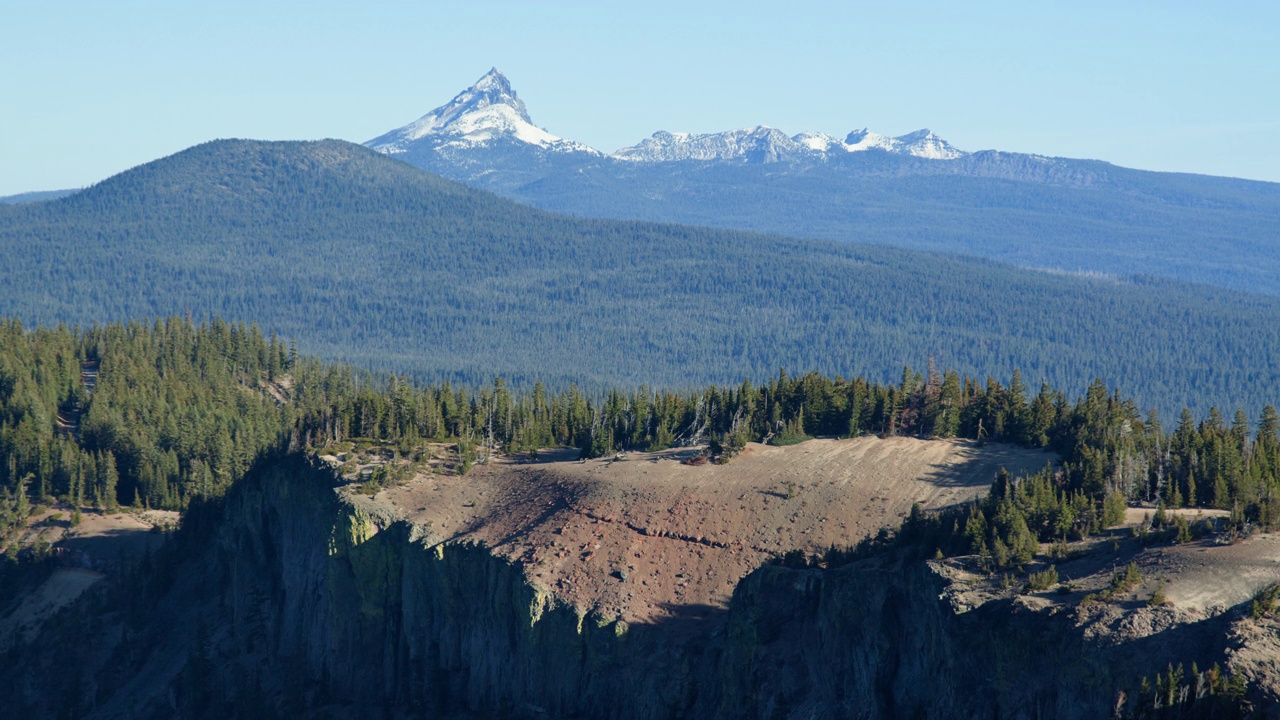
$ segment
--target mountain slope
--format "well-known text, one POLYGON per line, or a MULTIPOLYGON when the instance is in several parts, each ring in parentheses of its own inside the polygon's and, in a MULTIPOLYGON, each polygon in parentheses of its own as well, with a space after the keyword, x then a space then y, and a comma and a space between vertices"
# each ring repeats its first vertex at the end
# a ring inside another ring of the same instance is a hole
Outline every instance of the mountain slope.
POLYGON ((981 377, 1006 377, 1019 366, 1033 389, 1043 379, 1071 393, 1095 377, 1132 390, 1142 407, 1252 407, 1272 389, 1280 367, 1280 300, 1152 279, 1133 282, 1076 278, 1021 270, 988 261, 853 244, 799 240, 691 227, 570 218, 549 214, 444 180, 366 149, 343 142, 285 143, 218 140, 136 168, 63 200, 0 208, 0 313, 29 321, 86 323, 188 312, 254 322, 299 339, 304 350, 400 371, 476 380, 500 373, 521 382, 535 375, 552 382, 686 385, 772 376, 780 366, 895 379, 905 363, 921 368, 932 355, 940 365, 981 377))
POLYGON ((36 202, 42 202, 64 197, 79 191, 75 189, 66 189, 64 190, 40 191, 35 191, 0 197, 0 204, 24 204, 36 202))
MULTIPOLYGON (((1280 184, 1125 169, 1102 162, 989 151, 963 153, 926 129, 895 138, 860 129, 842 139, 811 131, 789 137, 778 129, 760 127, 703 135, 660 132, 609 157, 592 152, 556 152, 505 133, 484 144, 421 142, 405 148, 398 157, 424 169, 549 210, 587 216, 702 224, 819 238, 973 254, 1026 266, 1101 273, 1150 274, 1280 295, 1280 184)), ((386 149, 382 138, 369 144, 386 149)))
POLYGON ((497 171, 480 177, 435 165, 434 170, 549 210, 580 215, 690 223, 984 256, 1028 267, 1111 274, 1150 274, 1270 294, 1280 294, 1280 186, 1191 176, 1163 176, 1081 161, 1039 163, 1032 157, 982 152, 944 165, 865 153, 821 166, 764 167, 750 164, 682 163, 628 167, 598 163, 572 171, 556 170, 535 181, 497 171))

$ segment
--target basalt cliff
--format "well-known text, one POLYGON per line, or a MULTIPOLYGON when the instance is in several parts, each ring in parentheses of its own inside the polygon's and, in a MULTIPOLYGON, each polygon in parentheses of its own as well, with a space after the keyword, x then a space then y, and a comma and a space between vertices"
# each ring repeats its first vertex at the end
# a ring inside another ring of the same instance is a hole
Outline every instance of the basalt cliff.
MULTIPOLYGON (((236 716, 608 718, 646 720, 677 718, 1087 718, 1142 716, 1142 684, 1175 667, 1219 668, 1237 680, 1254 712, 1273 717, 1280 690, 1274 665, 1280 632, 1273 620, 1248 618, 1248 597, 1275 555, 1270 537, 1255 537, 1237 546, 1198 546, 1183 554, 1116 541, 1057 566, 1075 580, 1063 593, 1029 593, 977 571, 966 559, 927 559, 899 549, 841 563, 767 562, 729 581, 673 572, 689 558, 771 551, 681 531, 675 519, 655 531, 636 510, 610 508, 597 489, 614 486, 606 465, 550 464, 455 479, 449 486, 479 497, 505 476, 553 489, 531 501, 515 532, 484 535, 496 522, 478 499, 473 520, 423 516, 428 495, 409 503, 358 494, 324 461, 295 454, 260 465, 221 502, 193 510, 141 598, 126 603, 124 589, 101 587, 78 604, 115 603, 113 615, 67 608, 68 621, 10 653, 76 662, 74 677, 42 677, 31 661, 27 675, 3 681, 7 705, 27 713, 113 718, 236 716), (1135 595, 1100 604, 1080 601, 1116 564, 1132 560, 1151 576, 1162 572, 1173 605, 1149 607, 1135 595), (660 569, 626 564, 615 543, 638 543, 672 543, 669 585, 660 569), (1249 583, 1212 582, 1225 563, 1249 583), (578 553, 579 533, 590 530, 596 547, 578 553), (1261 549, 1261 560, 1239 557, 1240 547, 1261 549), (573 545, 574 555, 553 552, 557 542, 573 545), (577 482, 573 472, 599 475, 577 482), (584 576, 567 569, 586 563, 584 576)), ((796 500, 821 489, 801 486, 792 497, 763 498, 800 518, 798 532, 838 524, 828 503, 795 513, 796 500)), ((661 458, 627 458, 675 473, 718 472, 661 458)), ((1225 703, 1210 697, 1193 711, 1212 718, 1225 703)), ((1204 693, 1186 679, 1173 692, 1204 693)))

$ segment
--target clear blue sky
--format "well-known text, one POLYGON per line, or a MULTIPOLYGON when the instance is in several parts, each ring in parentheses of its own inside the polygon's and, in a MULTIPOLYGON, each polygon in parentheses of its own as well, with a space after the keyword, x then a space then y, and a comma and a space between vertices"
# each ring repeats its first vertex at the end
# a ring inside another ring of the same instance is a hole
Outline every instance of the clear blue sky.
POLYGON ((0 194, 80 186, 196 143, 219 137, 294 139, 334 137, 361 142, 421 116, 497 65, 509 77, 538 125, 609 152, 661 129, 706 132, 766 123, 786 131, 819 130, 841 135, 861 126, 895 136, 926 126, 967 151, 987 148, 1106 160, 1133 167, 1280 180, 1280 2, 917 2, 913 3, 643 2, 621 8, 599 2, 82 2, 0 0, 0 194))

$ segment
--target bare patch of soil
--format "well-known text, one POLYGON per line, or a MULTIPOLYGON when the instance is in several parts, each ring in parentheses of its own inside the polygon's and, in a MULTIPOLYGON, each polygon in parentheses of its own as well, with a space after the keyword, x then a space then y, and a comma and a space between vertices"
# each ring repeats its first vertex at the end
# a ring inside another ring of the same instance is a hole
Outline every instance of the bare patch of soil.
POLYGON ((24 546, 47 545, 60 567, 34 590, 22 596, 16 607, 0 620, 0 653, 4 652, 16 641, 26 642, 35 637, 46 620, 74 601, 107 573, 117 570, 121 561, 133 562, 149 551, 154 552, 164 540, 161 529, 176 526, 180 513, 169 511, 126 511, 111 513, 93 510, 82 510, 80 524, 71 525, 72 508, 60 505, 45 509, 29 518, 26 527, 15 541, 24 546))
POLYGON ((71 522, 72 510, 68 507, 60 505, 44 510, 28 519, 27 526, 16 541, 25 547, 41 542, 48 543, 62 558, 64 564, 101 570, 123 559, 133 561, 149 550, 154 551, 164 539, 159 530, 176 527, 180 514, 173 511, 152 510, 144 511, 126 510, 114 513, 89 509, 82 510, 80 523, 73 528, 71 522))
POLYGON ((1260 589, 1280 581, 1280 533, 1258 534, 1234 544, 1225 544, 1221 535, 1176 545, 1171 534, 1146 542, 1119 528, 1103 536, 1071 544, 1069 557, 1055 560, 1045 557, 1021 570, 1011 569, 990 575, 974 571, 979 560, 975 557, 954 558, 936 564, 944 575, 955 582, 947 593, 956 609, 968 610, 996 597, 1013 597, 1029 608, 1074 611, 1077 622, 1085 627, 1085 636, 1109 642, 1122 642, 1158 633, 1174 625, 1212 618, 1250 601, 1260 589), (1054 587, 1034 593, 1026 592, 1027 573, 1053 564, 1061 581, 1054 587), (1124 575, 1131 562, 1138 569, 1140 582, 1116 589, 1111 579, 1124 575), (1164 602, 1157 604, 1152 600, 1158 589, 1164 593, 1164 602))
MULTIPOLYGON (((1165 509, 1166 516, 1171 520, 1175 517, 1182 517, 1191 522, 1206 519, 1218 520, 1230 517, 1230 512, 1225 510, 1198 508, 1178 508, 1176 509, 1165 509)), ((1125 527, 1131 527, 1141 525, 1150 521, 1155 515, 1158 510, 1154 507, 1128 507, 1125 513, 1125 527)))
POLYGON ((1233 545, 1219 545, 1206 541, 1155 549, 1148 553, 1143 564, 1145 574, 1162 577, 1167 580, 1166 595, 1173 606, 1216 612, 1250 600, 1256 592, 1266 585, 1280 581, 1280 534, 1258 534, 1233 545))
POLYGON ((6 652, 15 641, 29 642, 35 637, 46 620, 59 610, 68 605, 104 576, 91 570, 75 568, 64 568, 56 571, 32 593, 28 594, 10 614, 0 620, 0 653, 6 652))
POLYGON ((421 526, 441 540, 480 540, 501 556, 522 563, 531 581, 582 607, 637 623, 675 614, 678 608, 724 606, 738 581, 770 557, 795 549, 817 554, 832 545, 849 546, 887 526, 896 526, 916 501, 931 509, 966 502, 985 492, 1001 466, 1015 473, 1037 471, 1054 458, 1048 453, 998 445, 979 446, 967 442, 865 437, 845 440, 815 440, 786 448, 752 444, 728 465, 689 466, 680 462, 695 450, 643 453, 583 462, 570 459, 576 452, 543 451, 535 463, 501 458, 464 476, 423 474, 404 485, 379 492, 373 502, 421 526))

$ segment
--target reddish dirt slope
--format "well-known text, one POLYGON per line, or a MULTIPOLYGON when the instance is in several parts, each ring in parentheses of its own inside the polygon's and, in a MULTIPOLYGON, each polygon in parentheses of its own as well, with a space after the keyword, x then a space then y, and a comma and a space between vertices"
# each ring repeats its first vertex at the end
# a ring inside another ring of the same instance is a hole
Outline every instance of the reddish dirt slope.
POLYGON ((1038 470, 1053 458, 1046 453, 996 445, 980 448, 967 442, 865 437, 845 440, 816 440, 785 448, 753 445, 727 465, 684 466, 678 451, 581 462, 568 459, 573 453, 547 453, 535 464, 499 459, 464 476, 421 475, 405 485, 382 492, 373 500, 450 541, 480 540, 502 556, 522 562, 532 582, 578 605, 635 623, 674 614, 697 616, 700 608, 724 606, 736 582, 770 557, 796 548, 816 553, 832 545, 848 546, 886 526, 896 526, 916 500, 931 508, 965 502, 985 491, 1000 466, 1015 472, 1038 470))

